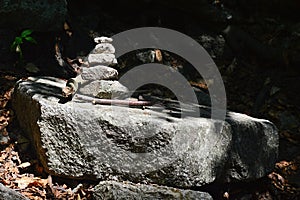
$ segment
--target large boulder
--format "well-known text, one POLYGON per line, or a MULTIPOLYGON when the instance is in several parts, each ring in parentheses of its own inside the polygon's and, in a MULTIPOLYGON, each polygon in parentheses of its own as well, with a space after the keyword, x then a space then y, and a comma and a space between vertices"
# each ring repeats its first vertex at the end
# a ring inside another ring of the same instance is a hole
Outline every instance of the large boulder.
POLYGON ((104 200, 108 199, 113 200, 120 200, 124 199, 129 200, 134 200, 138 199, 149 200, 157 199, 164 200, 192 200, 190 199, 197 200, 212 200, 213 198, 207 193, 201 192, 199 191, 185 190, 174 188, 155 185, 137 184, 126 182, 106 181, 102 181, 94 188, 94 192, 93 197, 97 200, 104 200))
POLYGON ((61 91, 66 82, 55 78, 40 77, 19 81, 15 88, 13 96, 13 107, 21 126, 30 136, 40 160, 46 170, 52 175, 90 179, 112 180, 153 183, 161 185, 186 188, 201 186, 216 181, 220 182, 235 181, 248 181, 263 177, 272 170, 277 158, 278 150, 278 134, 275 126, 267 120, 257 119, 241 114, 229 112, 225 122, 208 118, 192 116, 187 116, 180 118, 173 117, 167 113, 146 109, 115 106, 94 105, 89 102, 81 102, 75 99, 64 104, 60 103, 62 98, 61 91))
POLYGON ((0 27, 7 27, 19 30, 22 29, 29 28, 38 31, 50 31, 61 30, 67 14, 67 4, 66 0, 58 0, 54 1, 44 0, 35 1, 29 0, 16 1, 10 0, 0 0, 0 27))

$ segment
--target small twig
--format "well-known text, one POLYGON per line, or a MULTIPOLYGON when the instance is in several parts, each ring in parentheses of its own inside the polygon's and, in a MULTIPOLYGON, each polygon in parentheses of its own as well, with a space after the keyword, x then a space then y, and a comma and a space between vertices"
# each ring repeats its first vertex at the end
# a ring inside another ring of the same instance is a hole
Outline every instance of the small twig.
POLYGON ((75 98, 89 102, 91 102, 96 105, 96 104, 109 105, 120 105, 137 106, 149 106, 153 104, 152 102, 148 101, 141 101, 127 100, 109 99, 100 99, 87 96, 76 94, 75 93, 75 98))

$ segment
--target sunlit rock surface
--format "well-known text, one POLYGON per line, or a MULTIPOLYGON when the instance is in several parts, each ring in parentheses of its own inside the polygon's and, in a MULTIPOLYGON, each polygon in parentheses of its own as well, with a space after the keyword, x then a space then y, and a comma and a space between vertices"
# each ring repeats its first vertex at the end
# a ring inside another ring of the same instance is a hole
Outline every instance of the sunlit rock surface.
POLYGON ((225 122, 215 120, 205 117, 186 116, 182 118, 173 117, 167 113, 154 111, 151 107, 145 109, 114 106, 94 105, 90 102, 84 102, 74 99, 70 102, 62 103, 61 89, 66 83, 60 79, 45 77, 33 78, 17 82, 13 96, 13 106, 20 124, 32 140, 38 156, 46 170, 51 174, 68 177, 88 179, 115 180, 121 181, 126 180, 134 182, 145 182, 174 187, 190 187, 206 185, 213 182, 242 181, 254 180, 262 177, 272 170, 276 161, 278 152, 278 135, 276 127, 267 120, 257 119, 241 114, 229 112, 225 122))

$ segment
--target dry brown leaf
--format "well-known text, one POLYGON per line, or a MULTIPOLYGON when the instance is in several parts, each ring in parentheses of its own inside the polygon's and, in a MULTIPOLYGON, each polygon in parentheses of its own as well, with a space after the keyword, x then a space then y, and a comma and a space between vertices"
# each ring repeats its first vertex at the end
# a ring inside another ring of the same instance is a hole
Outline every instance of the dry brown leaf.
POLYGON ((63 26, 65 31, 66 31, 66 33, 70 38, 72 36, 72 32, 70 27, 68 23, 66 21, 63 26))
POLYGON ((55 47, 55 51, 56 55, 60 55, 60 50, 58 44, 56 42, 55 47))
POLYGON ((282 169, 285 168, 291 164, 291 162, 283 161, 278 162, 280 163, 276 163, 275 167, 276 165, 276 168, 282 169))
POLYGON ((78 193, 76 196, 75 194, 75 199, 77 200, 81 200, 80 195, 78 193))
POLYGON ((1 129, 3 130, 0 129, 0 132, 2 136, 8 136, 8 132, 7 132, 6 128, 1 129))
POLYGON ((64 28, 64 30, 69 30, 70 28, 70 27, 66 21, 63 26, 64 28))
POLYGON ((31 177, 23 176, 23 177, 14 181, 16 183, 17 183, 18 188, 23 189, 27 188, 29 184, 33 182, 33 178, 31 177))
POLYGON ((163 59, 161 51, 158 49, 156 49, 155 52, 155 57, 158 62, 161 62, 163 59))
POLYGON ((24 162, 26 163, 22 163, 18 166, 16 167, 21 168, 26 168, 32 165, 28 162, 24 162))
POLYGON ((5 186, 11 185, 11 181, 6 179, 2 179, 1 182, 2 184, 7 185, 5 186))
POLYGON ((31 186, 37 187, 46 188, 47 182, 48 184, 47 179, 43 179, 35 178, 34 177, 33 182, 29 183, 28 187, 33 187, 31 186))
POLYGON ((192 86, 206 90, 208 90, 208 87, 206 83, 204 82, 198 82, 190 81, 190 83, 192 86))
POLYGON ((46 198, 46 192, 43 190, 38 189, 40 188, 35 188, 34 186, 30 188, 28 188, 22 191, 22 194, 26 196, 30 199, 45 200, 46 198))
POLYGON ((5 161, 7 155, 1 152, 0 161, 1 163, 5 161))
POLYGON ((6 107, 8 100, 9 99, 4 98, 0 98, 0 108, 2 108, 6 107))
POLYGON ((273 172, 272 173, 268 175, 268 179, 269 177, 272 181, 275 187, 276 187, 281 190, 283 190, 286 184, 285 178, 280 175, 280 174, 273 172))
POLYGON ((300 166, 298 166, 300 165, 296 163, 292 163, 290 167, 291 170, 296 171, 298 170, 300 166))

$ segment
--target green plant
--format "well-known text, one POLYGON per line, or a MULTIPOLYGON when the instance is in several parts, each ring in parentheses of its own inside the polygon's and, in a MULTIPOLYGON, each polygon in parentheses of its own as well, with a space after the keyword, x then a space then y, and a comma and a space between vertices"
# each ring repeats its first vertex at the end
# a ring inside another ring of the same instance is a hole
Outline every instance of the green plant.
POLYGON ((31 43, 37 44, 36 40, 32 37, 29 35, 31 35, 33 31, 29 29, 25 29, 27 30, 22 31, 20 36, 15 37, 15 38, 11 46, 11 50, 19 54, 19 61, 22 62, 23 62, 23 53, 21 47, 21 43, 22 45, 23 41, 27 41, 31 43))

